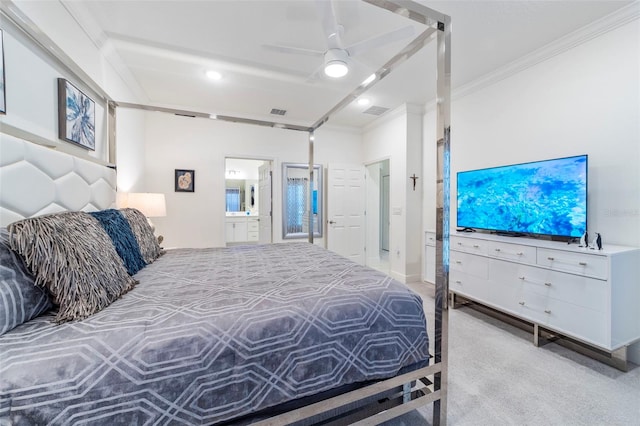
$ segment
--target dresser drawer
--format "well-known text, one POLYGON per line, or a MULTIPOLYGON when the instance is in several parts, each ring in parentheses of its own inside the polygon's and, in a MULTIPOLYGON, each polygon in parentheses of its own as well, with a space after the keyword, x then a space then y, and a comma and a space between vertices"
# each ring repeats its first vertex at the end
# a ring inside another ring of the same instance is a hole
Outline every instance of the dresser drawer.
POLYGON ((256 242, 254 241, 259 241, 259 231, 248 231, 247 234, 247 241, 256 242))
POLYGON ((541 248, 537 248, 537 264, 543 266, 551 268, 555 270, 569 272, 601 279, 606 280, 608 276, 608 262, 606 256, 602 256, 541 248))
POLYGON ((489 272, 489 262, 487 258, 464 253, 451 251, 450 254, 450 271, 458 271, 470 276, 472 276, 487 280, 489 272))
POLYGON ((588 277, 533 267, 524 266, 519 272, 519 278, 525 286, 532 291, 549 297, 555 299, 600 312, 608 312, 609 295, 608 283, 605 281, 588 277))
POLYGON ((259 221, 256 219, 248 219, 248 231, 258 231, 259 229, 259 221))
POLYGON ((490 242, 482 240, 466 238, 457 236, 450 236, 450 249, 452 250, 478 254, 487 255, 490 242))
POLYGON ((449 290, 471 298, 481 302, 486 302, 488 290, 488 282, 483 279, 469 275, 459 271, 451 271, 449 277, 449 290))
POLYGON ((430 246, 435 246, 436 244, 436 233, 431 231, 426 231, 425 234, 425 245, 430 246))
POLYGON ((497 242, 491 242, 488 248, 489 252, 488 251, 489 256, 501 259, 531 264, 536 264, 536 247, 522 245, 497 242))
POLYGON ((547 305, 547 321, 545 325, 557 331, 604 348, 611 350, 609 331, 609 316, 601 312, 598 312, 558 300, 550 299, 547 305))
POLYGON ((547 322, 548 310, 548 304, 549 298, 534 291, 527 286, 522 286, 518 295, 517 301, 515 303, 514 308, 516 309, 517 315, 535 322, 543 323, 547 322))

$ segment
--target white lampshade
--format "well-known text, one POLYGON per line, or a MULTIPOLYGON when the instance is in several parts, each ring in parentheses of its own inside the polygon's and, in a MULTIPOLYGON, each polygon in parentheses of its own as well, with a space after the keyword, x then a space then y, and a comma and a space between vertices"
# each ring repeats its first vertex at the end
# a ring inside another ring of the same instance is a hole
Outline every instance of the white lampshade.
POLYGON ((140 211, 147 217, 162 217, 166 216, 166 206, 165 195, 161 193, 121 193, 117 193, 116 203, 119 208, 134 208, 140 211))

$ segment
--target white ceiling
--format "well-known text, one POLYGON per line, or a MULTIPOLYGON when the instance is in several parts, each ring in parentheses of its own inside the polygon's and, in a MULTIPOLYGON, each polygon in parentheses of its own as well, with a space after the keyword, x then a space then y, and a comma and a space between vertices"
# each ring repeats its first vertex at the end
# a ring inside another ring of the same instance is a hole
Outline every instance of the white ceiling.
MULTIPOLYGON (((269 49, 264 45, 277 45, 324 51, 328 48, 318 7, 315 0, 235 0, 163 1, 61 0, 145 104, 209 113, 310 126, 427 27, 357 0, 333 0, 337 22, 344 27, 342 41, 346 46, 411 25, 416 35, 395 42, 387 43, 358 55, 348 76, 340 80, 331 80, 318 73, 323 58, 315 56, 287 54, 269 49), (216 69, 224 75, 220 81, 209 80, 205 75, 207 69, 216 69), (269 114, 272 108, 287 110, 284 118, 269 114)), ((420 1, 427 6, 452 17, 452 86, 454 90, 518 59, 632 2, 628 1, 420 1)), ((435 99, 435 47, 432 43, 366 93, 374 105, 393 109, 404 102, 424 104, 435 99)), ((353 103, 330 120, 333 124, 362 127, 377 117, 361 112, 367 108, 353 103)))

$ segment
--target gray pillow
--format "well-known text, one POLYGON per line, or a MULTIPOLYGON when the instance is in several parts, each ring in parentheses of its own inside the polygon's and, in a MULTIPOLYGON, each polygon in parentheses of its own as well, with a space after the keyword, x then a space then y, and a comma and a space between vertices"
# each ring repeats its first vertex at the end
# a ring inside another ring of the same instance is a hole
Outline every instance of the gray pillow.
POLYGON ((146 217, 139 210, 131 208, 125 208, 120 210, 128 221, 140 248, 140 252, 146 264, 149 264, 156 260, 163 252, 146 217))
POLYGON ((28 270, 19 255, 12 251, 9 245, 7 228, 0 228, 0 335, 34 318, 50 309, 52 305, 47 291, 35 285, 33 277, 28 270))
POLYGON ((34 276, 36 284, 47 288, 59 310, 56 319, 58 323, 85 318, 103 309, 133 287, 136 281, 129 276, 109 237, 100 224, 93 216, 83 212, 66 212, 25 219, 8 225, 11 248, 22 256, 27 266, 34 276))

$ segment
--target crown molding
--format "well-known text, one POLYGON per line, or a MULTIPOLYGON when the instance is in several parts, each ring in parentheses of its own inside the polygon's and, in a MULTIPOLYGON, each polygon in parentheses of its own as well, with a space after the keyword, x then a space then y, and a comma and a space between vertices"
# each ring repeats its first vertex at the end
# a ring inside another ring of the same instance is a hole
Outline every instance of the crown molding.
MULTIPOLYGON (((550 43, 520 58, 452 91, 452 100, 458 99, 480 90, 519 73, 538 64, 570 50, 578 46, 640 18, 640 2, 636 1, 625 6, 550 43)), ((425 107, 427 111, 434 109, 436 104, 435 100, 427 103, 425 107)))
POLYGON ((94 45, 104 59, 110 64, 121 79, 138 100, 142 102, 149 102, 149 97, 115 49, 114 44, 86 8, 86 5, 79 1, 59 0, 60 3, 70 16, 78 25, 94 45))

